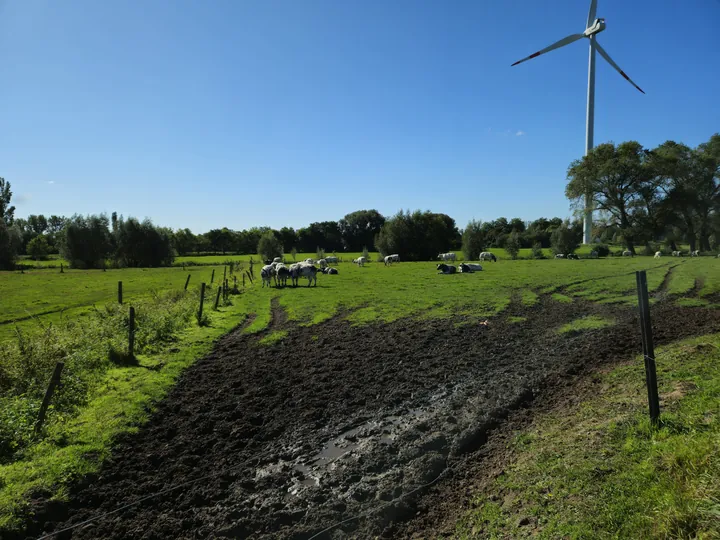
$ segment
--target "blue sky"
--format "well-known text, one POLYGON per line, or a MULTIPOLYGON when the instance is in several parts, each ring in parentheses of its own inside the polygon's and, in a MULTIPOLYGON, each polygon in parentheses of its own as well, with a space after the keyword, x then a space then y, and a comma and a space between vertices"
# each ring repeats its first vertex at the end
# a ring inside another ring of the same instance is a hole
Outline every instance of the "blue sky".
MULTIPOLYGON (((238 229, 258 225, 302 227, 312 221, 333 220, 360 208, 375 208, 388 216, 400 209, 427 209, 450 214, 462 227, 471 218, 570 216, 564 193, 566 168, 584 152, 588 45, 585 39, 511 69, 511 63, 569 34, 583 32, 589 4, 586 0, 455 0, 451 2, 416 0, 234 0, 192 1, 0 0, 0 174, 12 183, 18 215, 117 212, 175 228, 188 226, 196 233, 223 226, 238 229)), ((643 97, 598 56, 595 143, 634 139, 650 147, 672 138, 695 146, 720 129, 718 35, 720 0, 599 0, 598 14, 608 26, 598 39, 615 61, 648 93, 643 97)))

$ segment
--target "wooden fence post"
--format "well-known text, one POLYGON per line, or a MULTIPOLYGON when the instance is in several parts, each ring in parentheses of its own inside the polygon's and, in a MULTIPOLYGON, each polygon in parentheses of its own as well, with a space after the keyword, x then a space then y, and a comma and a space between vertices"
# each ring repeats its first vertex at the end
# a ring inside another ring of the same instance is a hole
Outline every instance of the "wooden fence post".
POLYGON ((188 277, 187 277, 184 289, 186 291, 188 287, 191 275, 192 274, 188 274, 188 277))
POLYGON ((213 268, 211 277, 211 281, 210 284, 212 285, 214 281, 214 279, 215 269, 213 268))
POLYGON ((245 287, 245 275, 243 272, 242 277, 242 284, 244 290, 245 287))
POLYGON ((123 290, 122 281, 118 281, 118 303, 121 304, 123 303, 123 290))
POLYGON ((253 277, 252 277, 251 273, 246 271, 246 273, 252 285, 254 282, 253 277))
POLYGON ((217 290, 216 301, 215 299, 214 309, 217 310, 218 308, 220 296, 222 291, 222 287, 218 287, 217 290))
POLYGON ((204 282, 201 285, 201 289, 200 302, 198 316, 198 324, 201 324, 202 321, 203 307, 205 292, 205 288, 206 286, 204 282))
POLYGON ((647 282, 646 271, 636 271, 636 277, 643 351, 648 397, 650 419, 653 424, 657 424, 660 414, 660 409, 653 338, 647 282))
POLYGON ((134 307, 129 307, 129 318, 128 353, 128 357, 132 359, 134 356, 135 329, 135 311, 134 307))
POLYGON ((227 266, 224 266, 224 269, 223 282, 225 282, 227 275, 227 266))
POLYGON ((35 433, 39 432, 44 421, 47 409, 49 406, 52 396, 57 385, 59 384, 62 370, 64 366, 64 362, 58 362, 55 367, 53 374, 50 381, 40 408, 37 421, 35 425, 35 433))

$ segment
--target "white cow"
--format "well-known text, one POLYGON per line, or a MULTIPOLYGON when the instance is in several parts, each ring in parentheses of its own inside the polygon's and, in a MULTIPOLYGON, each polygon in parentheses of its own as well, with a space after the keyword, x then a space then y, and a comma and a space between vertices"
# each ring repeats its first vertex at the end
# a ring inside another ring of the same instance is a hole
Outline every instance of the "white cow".
POLYGON ((394 262, 399 262, 400 260, 399 255, 397 254, 392 254, 384 257, 384 264, 387 266, 391 265, 394 262))
POLYGON ((362 267, 365 263, 366 262, 366 258, 361 256, 356 259, 355 259, 352 261, 353 263, 358 265, 358 267, 362 267))
POLYGON ((662 252, 661 251, 657 251, 654 256, 654 258, 661 258, 662 254, 662 252))
POLYGON ((438 259, 444 261, 456 261, 456 254, 454 253, 442 253, 438 255, 438 259))
POLYGON ((623 251, 622 256, 627 256, 632 257, 633 255, 632 251, 628 250, 624 250, 626 251, 623 251))
POLYGON ((677 257, 682 256, 682 252, 680 251, 672 251, 672 256, 677 257))
POLYGON ((699 255, 699 250, 695 250, 691 252, 691 257, 698 257, 699 255))
POLYGON ((482 271, 482 265, 474 263, 460 263, 459 268, 459 272, 464 273, 473 273, 476 271, 482 271))
POLYGON ((326 259, 321 259, 316 263, 321 267, 319 268, 324 268, 328 266, 326 259))
POLYGON ((340 261, 338 261, 338 257, 330 256, 325 258, 326 262, 329 264, 334 263, 332 264, 336 264, 340 261))
POLYGON ((494 262, 498 262, 496 257, 493 253, 489 252, 482 252, 479 257, 479 260, 483 261, 485 260, 489 260, 494 262))
POLYGON ((565 255, 563 254, 556 254, 555 257, 555 259, 564 259, 565 257, 565 255))
POLYGON ((269 288, 272 284, 272 280, 275 275, 275 267, 272 265, 265 265, 261 270, 262 286, 264 288, 266 284, 269 288))
POLYGON ((280 257, 276 257, 273 259, 273 263, 283 263, 283 259, 280 257))
POLYGON ((313 265, 301 264, 297 272, 298 277, 304 277, 308 279, 308 288, 312 283, 315 287, 317 284, 317 275, 318 269, 313 265))

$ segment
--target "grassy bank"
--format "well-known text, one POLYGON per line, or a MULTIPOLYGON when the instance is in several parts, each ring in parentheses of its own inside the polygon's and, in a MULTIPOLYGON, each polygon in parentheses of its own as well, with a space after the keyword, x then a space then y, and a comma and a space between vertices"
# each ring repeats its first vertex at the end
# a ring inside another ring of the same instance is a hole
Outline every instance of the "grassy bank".
POLYGON ((662 412, 660 429, 651 428, 647 416, 643 363, 640 359, 601 375, 601 392, 574 410, 557 412, 537 419, 530 429, 515 438, 513 461, 502 475, 473 499, 474 509, 467 513, 457 526, 456 537, 510 538, 534 536, 548 538, 720 538, 720 334, 685 341, 660 349, 657 356, 662 412))
POLYGON ((211 349, 214 340, 246 319, 242 308, 230 304, 213 312, 209 293, 206 303, 207 324, 199 327, 196 322, 197 294, 169 293, 137 305, 136 362, 123 357, 127 342, 127 311, 112 305, 99 311, 93 319, 56 328, 48 327, 43 335, 27 334, 22 340, 3 343, 0 406, 0 530, 14 527, 26 510, 28 494, 41 490, 63 498, 65 485, 84 474, 97 470, 119 434, 132 432, 148 418, 153 403, 162 398, 184 368, 211 349), (32 429, 44 388, 56 360, 64 360, 63 384, 54 398, 43 432, 36 436, 32 429))

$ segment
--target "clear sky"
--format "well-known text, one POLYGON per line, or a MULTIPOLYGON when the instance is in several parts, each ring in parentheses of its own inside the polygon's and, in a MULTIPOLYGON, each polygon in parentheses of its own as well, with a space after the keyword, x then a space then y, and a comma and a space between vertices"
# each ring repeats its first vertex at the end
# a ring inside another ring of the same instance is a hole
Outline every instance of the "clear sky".
MULTIPOLYGON (((511 69, 511 63, 569 34, 583 32, 590 2, 585 0, 303 0, 66 0, 0 0, 0 175, 12 183, 19 218, 32 213, 59 214, 117 212, 175 228, 188 226, 196 233, 223 226, 240 229, 256 225, 303 227, 312 221, 335 220, 356 209, 375 208, 387 216, 402 208, 448 212, 463 227, 470 218, 570 216, 569 203, 564 197, 566 167, 584 152, 588 44, 585 39, 511 69)), ((649 147, 671 138, 695 146, 720 130, 720 61, 718 29, 720 0, 599 0, 598 16, 606 19, 607 28, 597 40, 648 95, 641 95, 598 56, 595 143, 634 139, 649 147)))

